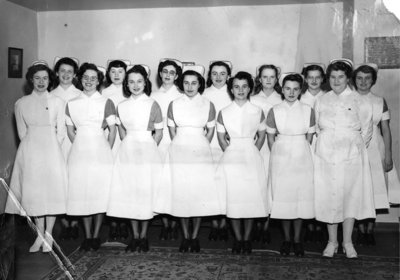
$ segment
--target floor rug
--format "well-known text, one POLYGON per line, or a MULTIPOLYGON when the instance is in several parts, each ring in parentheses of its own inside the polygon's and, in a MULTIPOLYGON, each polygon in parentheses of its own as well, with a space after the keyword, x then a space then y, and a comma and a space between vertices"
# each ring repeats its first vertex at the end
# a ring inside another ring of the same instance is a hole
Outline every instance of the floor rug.
POLYGON ((146 253, 126 253, 122 246, 102 246, 98 251, 85 252, 75 251, 68 258, 72 265, 69 269, 70 276, 60 268, 56 268, 43 278, 47 280, 82 279, 94 280, 101 279, 142 279, 205 280, 227 279, 231 280, 280 279, 290 280, 297 279, 357 279, 368 280, 399 279, 399 258, 361 256, 357 259, 351 260, 346 259, 344 255, 339 254, 332 259, 325 259, 314 253, 308 253, 303 257, 290 256, 286 257, 280 256, 278 252, 270 251, 256 251, 249 255, 232 255, 230 251, 219 249, 205 249, 198 253, 179 253, 177 248, 153 247, 146 253))

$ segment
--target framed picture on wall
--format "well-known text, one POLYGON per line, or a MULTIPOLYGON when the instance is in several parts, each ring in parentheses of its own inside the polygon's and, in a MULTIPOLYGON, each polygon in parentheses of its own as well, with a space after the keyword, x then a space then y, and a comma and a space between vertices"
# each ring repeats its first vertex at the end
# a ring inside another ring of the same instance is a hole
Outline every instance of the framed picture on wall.
POLYGON ((10 47, 8 49, 8 78, 22 78, 23 57, 23 49, 22 49, 10 47))

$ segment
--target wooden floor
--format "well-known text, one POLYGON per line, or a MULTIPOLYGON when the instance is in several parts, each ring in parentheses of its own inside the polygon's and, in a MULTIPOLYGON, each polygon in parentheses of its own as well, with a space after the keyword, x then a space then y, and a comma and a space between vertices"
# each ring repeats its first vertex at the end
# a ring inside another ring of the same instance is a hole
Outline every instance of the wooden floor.
MULTIPOLYGON (((27 224, 24 219, 16 217, 14 226, 15 230, 15 246, 13 246, 15 255, 7 254, 3 258, 2 262, 6 262, 6 258, 13 258, 15 269, 14 278, 9 279, 26 280, 35 280, 40 279, 56 266, 57 262, 50 254, 38 253, 29 253, 28 250, 35 238, 33 231, 27 224)), ((386 224, 380 223, 376 225, 375 233, 377 244, 376 246, 360 247, 355 247, 359 255, 382 256, 392 256, 399 257, 399 224, 386 224)), ((203 248, 229 248, 232 244, 232 235, 228 242, 220 241, 208 241, 208 235, 210 228, 210 222, 205 220, 200 231, 200 243, 203 248)), ((79 240, 61 240, 58 238, 60 231, 60 227, 57 222, 54 231, 54 236, 66 257, 78 248, 83 239, 83 229, 81 228, 79 240)), ((279 222, 275 221, 271 223, 271 231, 272 241, 270 244, 252 243, 255 249, 279 250, 280 245, 282 241, 279 222)), ((148 233, 150 246, 165 246, 178 248, 180 241, 159 241, 158 236, 161 228, 159 220, 156 220, 150 228, 148 233)), ((306 252, 321 252, 326 244, 316 243, 306 243, 305 248, 306 252)), ((108 233, 108 227, 105 223, 100 234, 103 242, 107 241, 108 233)), ((0 244, 4 239, 0 238, 0 244)), ((0 234, 4 233, 3 230, 0 234)))

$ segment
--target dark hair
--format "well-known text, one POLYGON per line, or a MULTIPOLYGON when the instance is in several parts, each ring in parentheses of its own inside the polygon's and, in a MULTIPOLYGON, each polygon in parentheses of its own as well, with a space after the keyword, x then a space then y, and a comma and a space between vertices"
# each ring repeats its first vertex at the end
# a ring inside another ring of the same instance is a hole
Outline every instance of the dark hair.
MULTIPOLYGON (((335 62, 330 64, 327 69, 326 74, 327 80, 329 80, 330 76, 332 71, 343 71, 345 74, 347 78, 351 80, 352 74, 352 67, 348 64, 342 61, 337 61, 335 62)), ((331 87, 329 81, 328 84, 328 90, 331 90, 331 87)))
POLYGON ((377 78, 377 71, 372 67, 368 65, 361 65, 353 72, 352 79, 354 87, 358 90, 356 82, 356 77, 359 72, 361 72, 367 74, 371 74, 372 76, 372 84, 371 86, 375 85, 377 78))
POLYGON ((179 80, 178 85, 179 89, 183 92, 184 92, 183 83, 185 75, 186 76, 196 76, 200 84, 198 92, 201 94, 204 92, 205 86, 205 81, 204 77, 197 72, 192 70, 188 70, 184 72, 179 80))
POLYGON ((313 65, 308 65, 308 66, 303 68, 301 73, 304 77, 303 89, 302 92, 305 92, 308 88, 308 84, 309 83, 305 82, 308 76, 308 72, 311 71, 318 71, 320 72, 322 81, 321 82, 321 89, 326 82, 326 76, 323 69, 320 65, 312 64, 313 65))
POLYGON ((228 75, 228 78, 231 74, 231 69, 228 64, 222 61, 216 61, 211 64, 210 64, 206 83, 207 87, 210 87, 212 85, 212 81, 211 77, 212 69, 214 66, 220 66, 225 67, 228 75))
POLYGON ((261 82, 260 81, 261 75, 264 69, 271 69, 275 71, 276 79, 276 84, 274 85, 274 89, 277 93, 281 93, 281 88, 279 84, 279 72, 278 68, 274 65, 270 64, 264 64, 266 65, 262 65, 258 70, 258 71, 255 83, 255 94, 258 94, 263 88, 263 86, 261 82))
MULTIPOLYGON (((283 89, 286 82, 289 81, 298 82, 301 90, 302 87, 304 82, 303 78, 300 74, 296 73, 292 73, 294 74, 289 74, 286 76, 284 78, 282 82, 282 89, 283 89)), ((282 92, 281 95, 282 99, 284 99, 284 95, 282 92)), ((301 95, 301 94, 299 94, 298 98, 300 101, 301 95)))
POLYGON ((240 80, 246 80, 250 89, 247 98, 250 99, 250 96, 254 88, 254 81, 252 77, 248 72, 240 71, 235 76, 230 78, 228 81, 227 85, 229 96, 230 96, 232 100, 234 100, 234 96, 232 92, 233 86, 233 82, 235 79, 240 80))
POLYGON ((160 62, 158 66, 157 78, 157 82, 159 87, 162 85, 162 79, 160 74, 165 66, 173 66, 175 69, 177 75, 177 79, 173 83, 177 85, 180 78, 182 74, 182 69, 175 61, 171 60, 166 60, 161 62, 160 62))
POLYGON ((33 90, 34 86, 33 85, 33 78, 34 74, 40 71, 45 71, 48 73, 49 79, 49 84, 47 88, 48 92, 49 91, 53 88, 56 78, 56 76, 54 73, 47 65, 41 64, 37 64, 29 67, 26 74, 26 80, 30 90, 33 90))
POLYGON ((110 79, 109 74, 110 72, 112 67, 117 68, 123 68, 126 73, 127 66, 126 63, 120 60, 112 60, 108 65, 106 72, 106 87, 107 87, 112 84, 111 77, 110 79))
POLYGON ((140 65, 134 65, 126 74, 123 83, 123 94, 125 97, 129 97, 133 94, 132 93, 129 89, 128 84, 128 80, 129 74, 134 73, 141 74, 145 81, 145 84, 143 92, 148 96, 150 96, 152 85, 148 77, 148 75, 144 67, 140 65))
POLYGON ((78 71, 77 76, 79 83, 80 89, 83 89, 82 82, 82 78, 84 74, 87 70, 92 70, 96 72, 97 74, 97 78, 99 83, 96 88, 98 90, 100 89, 104 78, 104 74, 99 70, 95 64, 89 63, 83 63, 80 67, 78 71))
MULTIPOLYGON (((54 71, 56 75, 57 73, 58 73, 59 69, 63 64, 71 66, 73 69, 74 74, 76 74, 78 71, 78 64, 72 59, 68 57, 63 57, 57 61, 54 67, 54 71)), ((55 76, 57 76, 57 78, 54 87, 56 87, 60 84, 58 75, 55 76)), ((77 82, 75 77, 73 77, 72 82, 76 87, 76 84, 77 82)))

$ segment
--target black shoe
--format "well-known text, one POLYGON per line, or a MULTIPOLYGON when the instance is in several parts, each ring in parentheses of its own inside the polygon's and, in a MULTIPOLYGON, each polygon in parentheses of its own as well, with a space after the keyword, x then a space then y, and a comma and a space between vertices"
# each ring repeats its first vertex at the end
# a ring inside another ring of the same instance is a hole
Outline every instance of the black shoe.
POLYGON ((211 241, 216 241, 218 238, 218 229, 213 227, 214 228, 211 228, 208 238, 211 241))
POLYGON ((242 250, 243 254, 251 254, 252 250, 252 246, 251 241, 247 240, 248 241, 244 241, 243 245, 243 249, 242 250))
POLYGON ((280 250, 280 254, 286 256, 288 256, 290 254, 291 242, 287 241, 284 241, 281 246, 280 250))
POLYGON ((85 238, 82 243, 79 249, 79 251, 86 251, 86 252, 90 250, 92 246, 92 239, 85 238))
POLYGON ((304 248, 302 243, 300 242, 298 243, 294 243, 294 254, 297 256, 304 256, 304 248))
POLYGON ((79 229, 78 225, 74 225, 76 226, 71 227, 71 231, 70 234, 71 238, 75 240, 78 239, 79 235, 79 229))
POLYGON ((196 252, 196 253, 200 252, 200 246, 198 238, 195 238, 191 240, 190 245, 190 252, 196 252))
POLYGON ((243 241, 238 241, 235 239, 233 243, 232 249, 232 253, 235 254, 240 254, 243 246, 243 241))
POLYGON ((265 230, 262 232, 262 236, 261 239, 262 243, 270 244, 271 240, 271 235, 269 231, 270 230, 265 230))
POLYGON ((219 240, 227 242, 229 238, 229 233, 227 227, 222 227, 224 228, 220 228, 218 232, 219 238, 219 240))
POLYGON ((101 244, 101 242, 100 238, 93 238, 92 241, 91 248, 96 251, 100 248, 101 244))
POLYGON ((370 246, 375 246, 376 244, 376 242, 373 232, 369 232, 371 233, 367 233, 365 238, 366 240, 366 244, 370 246))
POLYGON ((162 227, 159 237, 160 240, 168 240, 168 228, 164 227, 162 227))
POLYGON ((120 227, 120 235, 119 233, 120 238, 125 239, 127 239, 129 236, 128 228, 126 224, 122 224, 120 227))
POLYGON ((70 239, 71 233, 71 228, 69 227, 62 226, 60 235, 60 239, 65 240, 66 240, 70 239))
POLYGON ((117 226, 110 226, 109 237, 109 241, 116 241, 118 237, 118 231, 117 226))
POLYGON ((148 252, 149 250, 149 244, 147 238, 142 238, 144 239, 140 239, 139 242, 138 251, 141 252, 148 252))
POLYGON ((173 240, 177 240, 179 235, 178 232, 178 227, 176 224, 175 226, 170 228, 169 233, 170 231, 169 236, 172 241, 173 240))
POLYGON ((179 248, 179 252, 188 252, 190 244, 190 240, 185 238, 186 239, 183 239, 179 248))
POLYGON ((125 249, 126 252, 131 251, 131 252, 135 252, 138 248, 140 243, 139 239, 132 239, 131 241, 125 249))
POLYGON ((367 234, 365 233, 360 232, 362 231, 358 231, 357 235, 356 244, 359 246, 363 246, 367 245, 367 234))

